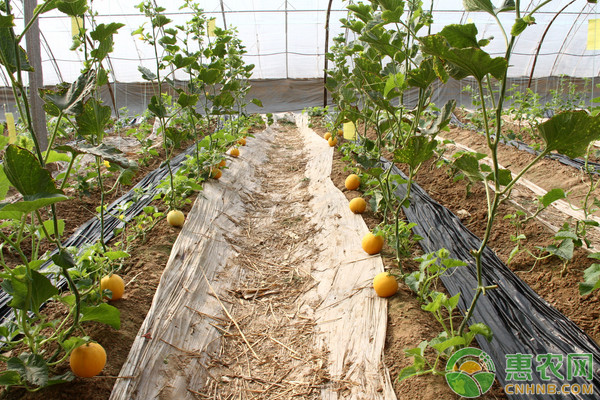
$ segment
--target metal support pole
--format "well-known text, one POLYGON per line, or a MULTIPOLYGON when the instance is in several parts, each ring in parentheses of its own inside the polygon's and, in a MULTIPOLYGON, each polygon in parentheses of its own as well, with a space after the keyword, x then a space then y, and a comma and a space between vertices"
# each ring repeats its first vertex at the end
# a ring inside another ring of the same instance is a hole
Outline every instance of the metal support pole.
POLYGON ((227 26, 225 14, 224 4, 223 0, 220 0, 220 4, 221 8, 223 21, 225 31, 226 29, 227 31, 227 26))
POLYGON ((325 85, 327 81, 327 74, 328 62, 327 55, 328 51, 329 33, 329 24, 332 5, 333 0, 329 0, 327 12, 326 16, 325 31, 325 49, 324 72, 324 90, 323 107, 327 107, 327 90, 325 85))
POLYGON ((551 20, 546 27, 540 40, 537 47, 534 58, 528 82, 527 87, 530 88, 534 73, 538 58, 542 45, 547 34, 550 28, 559 15, 568 7, 577 0, 572 0, 559 11, 554 16, 551 20))
POLYGON ((289 64, 288 43, 288 2, 289 1, 285 0, 285 57, 286 75, 286 79, 290 78, 289 77, 289 64))
MULTIPOLYGON (((29 81, 29 100, 31 107, 31 111, 33 126, 38 142, 42 151, 46 150, 48 146, 48 136, 46 122, 46 115, 43 108, 43 102, 39 96, 38 89, 43 87, 43 76, 40 49, 40 34, 38 21, 36 20, 26 34, 26 41, 27 53, 30 65, 33 67, 34 71, 28 73, 29 81)), ((24 0, 24 13, 25 21, 29 21, 33 18, 34 10, 37 5, 37 0, 24 0)))

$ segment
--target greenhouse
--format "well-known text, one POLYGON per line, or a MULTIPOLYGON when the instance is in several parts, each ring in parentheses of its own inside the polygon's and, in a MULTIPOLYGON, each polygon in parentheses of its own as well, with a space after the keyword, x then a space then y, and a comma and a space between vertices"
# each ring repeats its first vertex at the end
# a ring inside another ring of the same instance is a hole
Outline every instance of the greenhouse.
POLYGON ((106 0, 5 0, 0 3, 0 293, 0 390, 2 399, 183 399, 383 399, 597 399, 600 395, 600 82, 600 18, 595 0, 280 0, 128 1, 106 0))

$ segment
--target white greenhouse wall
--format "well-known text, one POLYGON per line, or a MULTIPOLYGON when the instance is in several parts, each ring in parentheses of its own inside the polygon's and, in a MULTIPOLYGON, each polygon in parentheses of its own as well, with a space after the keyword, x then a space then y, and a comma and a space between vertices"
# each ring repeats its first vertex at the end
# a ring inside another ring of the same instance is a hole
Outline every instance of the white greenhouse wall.
MULTIPOLYGON (((236 26, 248 52, 245 60, 256 65, 252 79, 322 78, 324 62, 324 27, 328 0, 223 0, 227 27, 236 26)), ((588 20, 600 19, 597 13, 598 6, 579 0, 565 10, 554 22, 542 46, 534 77, 565 75, 577 77, 597 77, 600 72, 599 50, 587 50, 588 20)), ((141 82, 141 77, 137 67, 141 65, 153 69, 154 57, 152 48, 130 34, 147 20, 134 7, 140 0, 102 0, 93 2, 94 10, 98 12, 97 23, 119 21, 126 24, 115 38, 115 47, 111 60, 114 77, 118 82, 141 82)), ((46 85, 75 80, 81 67, 81 54, 69 50, 71 43, 71 20, 56 11, 43 15, 39 21, 42 34, 42 56, 44 71, 44 81, 46 85)), ((433 0, 435 22, 431 32, 438 32, 445 24, 476 22, 481 37, 495 37, 486 50, 496 56, 504 55, 505 48, 503 36, 494 20, 487 13, 467 13, 463 11, 462 0, 433 0)), ((542 34, 557 11, 567 4, 570 0, 554 0, 537 15, 537 24, 529 28, 517 39, 509 73, 510 77, 522 77, 530 74, 535 52, 542 34)), ((330 39, 346 31, 340 26, 339 19, 348 15, 345 6, 349 1, 333 0, 330 39)), ((180 10, 181 0, 158 2, 167 9, 167 15, 179 25, 189 17, 184 10, 180 10)), ((202 0, 201 4, 207 14, 216 18, 217 26, 224 27, 220 0, 202 0)), ((515 13, 504 13, 501 18, 509 30, 515 13)), ((6 85, 6 78, 0 74, 0 85, 6 85)), ((541 0, 533 0, 528 8, 539 4, 541 0)), ((19 12, 22 3, 12 2, 19 12)), ((431 1, 424 1, 424 7, 429 7, 431 1)), ((16 23, 22 27, 22 18, 16 23)))

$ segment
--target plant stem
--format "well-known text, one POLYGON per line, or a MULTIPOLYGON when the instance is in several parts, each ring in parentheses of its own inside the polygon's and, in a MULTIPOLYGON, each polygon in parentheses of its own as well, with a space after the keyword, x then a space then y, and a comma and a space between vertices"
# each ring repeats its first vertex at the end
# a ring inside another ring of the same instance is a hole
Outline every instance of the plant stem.
POLYGON ((44 164, 48 162, 48 159, 50 154, 50 150, 52 147, 56 138, 59 126, 63 116, 63 114, 62 110, 61 110, 58 117, 57 116, 57 121, 53 132, 49 142, 45 157, 43 162, 44 164))
POLYGON ((61 191, 62 190, 65 188, 69 176, 77 155, 76 153, 72 153, 72 157, 70 161, 62 183, 60 187, 61 191))
POLYGON ((103 180, 101 170, 101 157, 96 156, 97 179, 100 192, 100 242, 104 251, 107 251, 105 240, 104 226, 105 224, 105 217, 104 219, 105 211, 104 207, 105 201, 105 193, 103 184, 103 180))

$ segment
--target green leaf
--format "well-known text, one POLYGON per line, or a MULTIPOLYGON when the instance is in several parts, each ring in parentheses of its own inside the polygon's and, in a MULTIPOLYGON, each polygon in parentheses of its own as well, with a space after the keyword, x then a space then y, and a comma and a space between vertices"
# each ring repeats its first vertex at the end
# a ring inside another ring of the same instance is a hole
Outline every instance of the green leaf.
POLYGON ((485 337, 488 342, 491 342, 493 338, 493 333, 492 331, 486 324, 482 323, 476 323, 469 326, 469 331, 475 334, 475 335, 480 334, 485 337))
POLYGON ((528 26, 535 24, 535 18, 529 15, 527 15, 522 18, 518 18, 516 19, 514 24, 511 29, 511 35, 513 36, 517 36, 521 34, 528 26))
POLYGON ((123 154, 120 150, 113 146, 109 145, 103 143, 97 146, 93 146, 93 145, 83 141, 66 145, 58 146, 57 149, 70 152, 74 154, 88 154, 100 157, 104 160, 108 161, 112 164, 118 165, 122 168, 126 169, 131 167, 131 163, 123 154))
POLYGON ((8 360, 6 365, 8 370, 18 372, 30 384, 36 386, 45 386, 48 380, 48 376, 49 370, 45 360, 41 355, 26 353, 22 353, 17 357, 13 357, 8 360))
POLYGON ((115 307, 105 303, 99 304, 101 305, 90 307, 82 307, 82 316, 80 322, 93 321, 105 324, 110 326, 117 330, 120 329, 120 311, 115 307))
POLYGON ((44 0, 44 1, 36 6, 34 10, 34 14, 39 14, 39 10, 44 6, 44 10, 41 14, 45 13, 57 8, 57 6, 58 0, 44 0))
POLYGON ((124 258, 128 258, 130 256, 127 252, 121 251, 108 251, 104 253, 104 256, 108 258, 108 259, 112 261, 124 258))
POLYGON ((414 271, 405 278, 405 284, 412 290, 417 293, 418 293, 422 274, 421 273, 420 271, 414 271))
POLYGON ((479 46, 477 35, 478 31, 474 23, 464 24, 465 25, 451 24, 446 26, 438 33, 442 36, 446 38, 450 47, 462 49, 467 48, 478 48, 479 46))
POLYGON ((149 69, 145 67, 141 66, 139 66, 138 69, 140 72, 144 80, 152 81, 158 78, 157 77, 150 69, 149 69))
POLYGON ((498 171, 498 181, 500 185, 505 186, 509 184, 512 180, 512 174, 510 170, 508 169, 504 169, 500 168, 498 171))
MULTIPOLYGON (((384 90, 384 97, 389 98, 388 96, 389 92, 395 89, 399 89, 401 91, 403 88, 405 84, 405 78, 404 74, 400 73, 399 73, 392 75, 387 78, 384 90)), ((399 93, 396 94, 399 95, 399 93)))
POLYGON ((13 269, 13 276, 4 279, 0 285, 4 291, 13 297, 10 303, 11 307, 19 309, 31 311, 37 313, 41 305, 47 300, 58 293, 58 290, 47 277, 36 271, 31 270, 31 279, 26 276, 27 269, 23 266, 13 269), (28 284, 31 283, 31 298, 29 302, 28 298, 28 284))
POLYGON ((5 15, 7 16, 2 15, 1 17, 0 15, 0 28, 10 28, 14 26, 15 26, 14 21, 14 15, 5 15))
POLYGON ((258 106, 259 107, 263 107, 263 104, 261 100, 254 98, 251 100, 251 104, 252 103, 258 106))
POLYGON ((378 0, 377 3, 381 5, 382 9, 387 10, 395 10, 398 8, 403 8, 405 4, 403 0, 378 0))
MULTIPOLYGON (((11 33, 11 28, 5 28, 0 28, 0 63, 6 67, 11 73, 15 73, 17 69, 17 56, 15 50, 15 40, 11 33)), ((29 63, 26 52, 19 44, 18 49, 20 67, 21 71, 33 71, 33 67, 29 63)))
POLYGON ((4 171, 8 179, 15 188, 22 194, 25 201, 33 201, 52 194, 57 194, 64 195, 64 192, 56 187, 54 179, 51 176, 49 171, 41 167, 36 157, 30 151, 11 144, 6 148, 4 158, 4 171))
POLYGON ((427 136, 411 136, 406 142, 404 146, 394 151, 394 161, 400 163, 408 164, 411 168, 415 169, 424 162, 428 160, 432 157, 437 146, 437 142, 435 139, 431 139, 427 136))
POLYGON ((62 249, 56 254, 51 257, 52 261, 58 266, 65 269, 69 269, 75 266, 76 265, 75 261, 70 253, 62 249))
POLYGON ((498 79, 502 79, 506 72, 507 67, 507 63, 505 59, 501 57, 492 58, 489 54, 478 48, 455 48, 450 46, 446 38, 442 34, 437 34, 419 38, 421 44, 421 48, 424 53, 438 57, 443 61, 447 63, 447 69, 449 74, 456 79, 461 79, 467 76, 472 76, 480 82, 489 74, 498 79))
POLYGON ((187 67, 193 64, 196 60, 195 58, 191 57, 184 57, 180 54, 176 54, 172 62, 176 69, 179 69, 187 67))
POLYGON ((177 102, 182 108, 195 106, 198 101, 199 97, 198 95, 189 95, 186 93, 182 91, 179 95, 177 102))
POLYGON ((433 297, 433 301, 427 304, 422 306, 422 309, 433 313, 439 310, 445 300, 447 300, 447 296, 445 294, 438 292, 434 292, 431 296, 433 297))
POLYGON ((73 380, 74 380, 75 376, 72 372, 72 371, 68 370, 68 371, 62 374, 53 376, 50 376, 47 382, 46 386, 49 386, 62 383, 69 382, 73 380))
POLYGON ((583 110, 568 111, 557 114, 547 121, 538 125, 538 130, 546 145, 546 151, 557 151, 571 158, 575 158, 584 156, 587 150, 589 143, 600 138, 600 115, 593 117, 583 110))
POLYGON ((221 71, 217 69, 212 68, 210 69, 202 69, 198 74, 199 79, 206 84, 209 85, 215 84, 219 82, 221 77, 221 71))
POLYGON ((358 4, 349 4, 346 8, 351 11, 353 11, 356 16, 357 17, 361 20, 366 23, 372 20, 372 7, 366 4, 360 3, 358 4))
POLYGON ((460 346, 465 344, 465 339, 461 336, 455 336, 440 343, 432 345, 432 347, 436 349, 439 353, 443 353, 446 349, 457 346, 460 346))
POLYGON ((79 16, 84 15, 87 10, 87 0, 61 0, 57 2, 57 8, 62 12, 70 16, 79 16))
MULTIPOLYGON (((60 153, 54 150, 50 150, 47 159, 46 163, 59 162, 57 161, 68 162, 72 159, 71 158, 68 154, 62 153, 60 153)), ((42 154, 45 158, 47 152, 42 152, 42 154)))
POLYGON ((415 358, 415 364, 417 360, 424 360, 425 349, 426 349, 428 345, 428 341, 422 341, 417 347, 405 350, 404 352, 409 356, 411 356, 415 358))
MULTIPOLYGON (((453 165, 463 172, 471 181, 482 181, 485 179, 480 171, 479 164, 479 160, 480 158, 472 153, 462 153, 458 158, 454 160, 453 165)), ((485 155, 478 153, 474 153, 480 155, 485 157, 485 155)))
POLYGON ((167 111, 165 106, 161 103, 156 95, 155 95, 151 98, 151 102, 148 105, 148 109, 156 116, 160 118, 163 118, 167 117, 167 111))
POLYGON ((122 27, 126 24, 113 22, 109 24, 101 24, 97 25, 95 30, 90 33, 90 37, 94 40, 98 42, 98 44, 96 48, 90 52, 91 56, 100 61, 104 59, 109 53, 113 51, 114 40, 113 35, 122 27))
POLYGON ((132 160, 129 160, 129 167, 127 168, 122 170, 119 176, 118 181, 123 185, 127 186, 132 184, 133 179, 137 173, 139 169, 138 163, 132 160))
POLYGON ((495 8, 494 10, 496 14, 502 12, 511 11, 515 10, 515 1, 513 0, 504 0, 503 4, 499 7, 495 8))
POLYGON ((57 90, 39 90, 40 96, 46 103, 44 107, 47 112, 54 116, 58 116, 60 111, 66 114, 77 115, 83 111, 83 102, 85 98, 95 87, 95 80, 96 76, 94 70, 90 72, 80 75, 74 83, 59 85, 57 90))
POLYGON ((403 7, 402 5, 394 10, 386 10, 382 12, 381 17, 384 23, 388 24, 391 23, 399 23, 404 12, 403 7))
POLYGON ((495 10, 491 0, 463 0, 463 4, 465 11, 472 12, 480 11, 484 11, 492 15, 495 15, 495 10))
POLYGON ((88 138, 92 138, 92 142, 94 141, 101 142, 104 136, 105 128, 111 117, 111 111, 110 107, 102 105, 99 101, 92 97, 84 103, 83 111, 81 114, 77 115, 76 120, 78 127, 77 132, 82 136, 88 138))
POLYGON ((186 137, 186 132, 181 129, 179 129, 175 127, 167 127, 165 131, 165 135, 168 139, 172 141, 175 147, 179 147, 181 143, 186 137))
POLYGON ((452 310, 456 308, 460 299, 460 292, 448 299, 446 306, 448 309, 452 310))
MULTIPOLYGON (((48 239, 45 232, 49 232, 47 233, 52 236, 55 235, 54 228, 54 221, 52 220, 47 220, 42 223, 45 229, 45 230, 40 227, 38 229, 39 234, 43 237, 48 239)), ((59 231, 58 233, 60 237, 63 234, 65 226, 65 222, 64 219, 59 219, 57 224, 58 226, 59 231)))
POLYGON ((34 196, 29 196, 29 201, 20 201, 13 203, 0 203, 0 219, 19 219, 24 215, 52 204, 70 199, 68 197, 62 194, 41 194, 34 196))
POLYGON ((447 102, 436 117, 427 128, 421 128, 421 133, 434 136, 436 135, 444 128, 450 123, 452 113, 456 105, 456 100, 452 99, 447 102))
POLYGON ((600 287, 600 264, 593 264, 585 270, 583 276, 585 282, 579 283, 579 289, 580 295, 587 295, 596 290, 600 287))
POLYGON ((161 14, 159 14, 152 19, 152 23, 154 27, 163 27, 173 21, 161 14))
POLYGON ((558 247, 554 245, 550 245, 545 248, 545 250, 554 255, 564 260, 571 260, 573 257, 574 247, 574 243, 572 239, 565 239, 560 243, 558 247))
POLYGON ((517 18, 511 29, 511 35, 513 36, 517 36, 521 34, 527 27, 528 26, 526 22, 521 18, 517 18))
POLYGON ((437 76, 434 69, 433 64, 432 58, 427 58, 421 62, 419 68, 409 71, 407 78, 407 82, 410 86, 417 87, 424 89, 428 87, 436 80, 437 76))
POLYGON ((104 85, 106 85, 109 83, 108 74, 107 70, 103 68, 99 68, 97 72, 96 86, 99 88, 104 85))
POLYGON ((398 382, 400 382, 411 377, 420 375, 421 372, 422 374, 423 369, 414 365, 410 365, 410 366, 402 368, 397 378, 396 378, 398 382))
POLYGON ((573 232, 569 231, 559 231, 554 235, 554 239, 557 240, 571 239, 575 241, 579 239, 577 235, 573 232))
POLYGON ((0 375, 0 386, 8 386, 19 385, 22 383, 21 378, 21 374, 20 376, 19 372, 12 370, 14 371, 6 371, 1 374, 0 375))
POLYGON ((10 182, 6 176, 4 172, 4 168, 1 164, 0 167, 0 200, 1 200, 5 199, 6 195, 7 194, 10 187, 10 182))
POLYGON ((105 24, 103 23, 96 26, 96 28, 94 31, 90 32, 90 36, 93 40, 101 42, 107 40, 112 40, 114 34, 116 34, 120 28, 126 25, 123 23, 111 22, 113 23, 105 24))
POLYGON ((87 341, 83 338, 82 338, 74 336, 66 340, 61 343, 63 349, 67 352, 71 351, 76 348, 87 343, 87 341))
POLYGON ((435 57, 433 63, 433 67, 436 74, 442 83, 447 83, 450 77, 449 73, 446 69, 443 62, 439 58, 435 57))
POLYGON ((563 189, 557 188, 553 189, 552 189, 539 199, 544 208, 547 207, 554 202, 558 200, 566 198, 566 195, 563 189))

